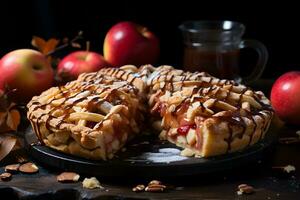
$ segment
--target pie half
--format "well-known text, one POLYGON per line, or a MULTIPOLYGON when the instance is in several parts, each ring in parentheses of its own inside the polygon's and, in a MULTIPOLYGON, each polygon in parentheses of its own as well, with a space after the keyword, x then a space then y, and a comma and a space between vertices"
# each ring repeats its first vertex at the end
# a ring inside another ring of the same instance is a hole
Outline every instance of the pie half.
POLYGON ((184 148, 183 155, 193 155, 205 157, 223 154, 240 150, 261 140, 265 135, 270 124, 273 114, 269 101, 262 92, 254 91, 243 85, 238 84, 233 81, 218 79, 205 73, 196 73, 184 72, 180 70, 175 70, 167 66, 155 69, 149 78, 147 83, 150 88, 149 97, 149 103, 151 110, 152 116, 156 116, 154 120, 154 126, 161 131, 160 138, 168 141, 184 148))
POLYGON ((145 110, 141 94, 144 83, 140 80, 135 78, 129 70, 118 70, 118 72, 122 72, 128 81, 124 81, 107 75, 102 71, 80 75, 76 81, 69 82, 64 86, 50 88, 39 96, 34 97, 28 104, 28 118, 40 142, 50 147, 63 152, 91 159, 101 159, 105 160, 113 157, 116 152, 124 146, 129 139, 140 133, 140 125, 143 120, 142 111, 145 110))
POLYGON ((241 150, 256 143, 264 137, 270 125, 273 114, 269 101, 262 92, 253 90, 243 85, 227 80, 221 80, 202 72, 193 73, 177 70, 170 66, 162 66, 155 68, 151 65, 147 65, 137 68, 131 65, 127 65, 120 68, 106 68, 97 72, 80 75, 78 79, 68 83, 64 86, 54 87, 33 98, 28 105, 28 118, 41 143, 63 152, 87 158, 105 160, 113 157, 115 153, 119 150, 132 138, 141 133, 141 129, 145 124, 144 116, 150 116, 152 128, 160 131, 160 138, 184 148, 183 155, 192 155, 207 157, 241 150))

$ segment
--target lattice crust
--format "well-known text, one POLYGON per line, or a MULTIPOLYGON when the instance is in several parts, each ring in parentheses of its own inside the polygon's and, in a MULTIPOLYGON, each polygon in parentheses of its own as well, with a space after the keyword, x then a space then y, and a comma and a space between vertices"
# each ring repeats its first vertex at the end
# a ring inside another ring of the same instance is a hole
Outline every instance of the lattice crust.
POLYGON ((221 80, 204 73, 192 73, 176 70, 168 66, 163 66, 155 70, 148 79, 147 83, 150 88, 149 97, 148 101, 151 108, 151 113, 156 117, 153 124, 156 128, 162 130, 160 137, 187 149, 182 153, 193 154, 205 157, 217 155, 240 150, 255 143, 263 138, 270 124, 273 114, 269 100, 264 96, 262 92, 256 92, 245 86, 228 80, 221 80))
POLYGON ((39 96, 34 97, 28 105, 28 118, 31 122, 32 126, 40 141, 50 147, 68 153, 92 159, 103 159, 112 158, 115 153, 132 137, 140 132, 139 126, 142 122, 143 118, 142 112, 145 109, 141 99, 138 94, 139 92, 138 87, 143 88, 143 82, 136 81, 132 83, 108 76, 100 71, 97 73, 83 74, 75 81, 69 83, 61 87, 54 87, 44 92, 39 96))
POLYGON ((273 114, 269 101, 262 92, 254 91, 243 85, 227 80, 221 80, 204 73, 193 73, 176 70, 170 66, 161 66, 157 68, 147 65, 137 68, 132 65, 127 65, 120 68, 109 68, 103 69, 96 73, 82 74, 77 80, 60 87, 55 87, 43 92, 39 97, 34 97, 28 105, 28 117, 40 141, 51 147, 67 153, 93 159, 105 159, 110 158, 131 138, 140 132, 140 128, 143 121, 143 116, 150 112, 153 127, 161 131, 160 138, 171 142, 186 149, 184 155, 191 154, 204 157, 222 154, 239 150, 255 143, 263 138, 270 124, 273 114))

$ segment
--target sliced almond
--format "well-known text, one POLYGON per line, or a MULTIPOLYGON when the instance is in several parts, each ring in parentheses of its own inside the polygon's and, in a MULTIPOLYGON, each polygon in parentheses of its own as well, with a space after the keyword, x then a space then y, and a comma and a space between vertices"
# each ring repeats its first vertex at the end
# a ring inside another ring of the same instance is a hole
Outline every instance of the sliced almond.
POLYGON ((162 184, 162 182, 157 180, 153 180, 149 182, 148 185, 148 186, 151 185, 158 185, 162 184))
POLYGON ((252 186, 245 184, 241 184, 238 186, 238 190, 243 194, 243 193, 246 194, 250 194, 254 193, 254 188, 252 186))
POLYGON ((133 188, 132 189, 133 192, 140 192, 144 190, 145 188, 145 186, 141 184, 138 185, 133 188))
POLYGON ((32 173, 36 173, 40 170, 39 169, 34 163, 30 162, 23 164, 19 167, 19 171, 23 173, 34 174, 32 173))
POLYGON ((254 188, 251 186, 248 186, 241 188, 240 191, 246 194, 250 194, 254 192, 254 188))
POLYGON ((5 166, 5 172, 14 173, 18 172, 19 170, 20 164, 13 164, 5 166))
POLYGON ((240 189, 248 186, 247 184, 241 184, 239 185, 238 186, 239 191, 240 189))
POLYGON ((150 185, 145 188, 145 191, 148 192, 163 192, 165 190, 166 186, 162 185, 156 185, 152 184, 154 185, 150 185))
POLYGON ((64 172, 62 173, 61 174, 57 176, 57 181, 59 182, 68 183, 73 182, 77 182, 79 179, 80 177, 81 176, 76 173, 72 172, 64 172))
POLYGON ((10 181, 12 177, 12 174, 7 172, 0 174, 0 177, 2 181, 10 181))

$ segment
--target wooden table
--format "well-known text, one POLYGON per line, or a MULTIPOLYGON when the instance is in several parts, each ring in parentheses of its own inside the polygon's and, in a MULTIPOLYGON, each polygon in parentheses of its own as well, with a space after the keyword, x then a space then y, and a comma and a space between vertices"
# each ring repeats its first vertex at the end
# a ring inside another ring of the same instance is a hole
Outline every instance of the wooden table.
MULTIPOLYGON (((300 199, 300 175, 299 171, 300 167, 300 144, 291 144, 287 145, 278 143, 271 152, 267 154, 264 160, 239 169, 235 169, 217 174, 210 174, 206 176, 181 177, 177 177, 161 179, 160 177, 153 177, 153 179, 159 179, 169 186, 170 184, 170 189, 162 193, 154 193, 144 192, 138 193, 132 192, 132 187, 138 184, 147 184, 151 179, 146 180, 132 175, 132 178, 127 178, 121 177, 112 179, 105 177, 97 177, 105 189, 93 189, 95 190, 82 189, 82 182, 64 184, 56 182, 56 175, 60 172, 40 165, 40 172, 33 175, 15 174, 10 182, 0 182, 0 199, 5 199, 4 196, 10 199, 133 199, 230 199, 300 199), (237 195, 237 186, 242 183, 252 185, 255 189, 255 193, 250 195, 237 195), (296 172, 288 174, 271 168, 275 166, 285 166, 292 165, 296 167, 296 172)), ((298 127, 285 127, 282 131, 281 136, 294 135, 298 127)), ((9 163, 1 163, 1 173, 4 166, 9 163)), ((87 177, 83 174, 82 177, 87 177)))
MULTIPOLYGON (((138 193, 132 192, 132 187, 138 184, 146 184, 152 179, 145 179, 137 177, 133 174, 128 177, 120 177, 112 179, 105 177, 97 177, 105 188, 91 190, 87 189, 83 189, 81 182, 64 184, 56 182, 56 175, 62 171, 57 171, 48 167, 38 165, 40 169, 39 173, 33 175, 15 174, 10 182, 0 182, 0 199, 7 199, 11 200, 18 199, 300 199, 300 143, 287 145, 277 143, 271 151, 266 154, 265 158, 257 163, 253 163, 247 166, 222 172, 217 174, 209 174, 205 176, 179 177, 166 178, 156 177, 151 178, 158 179, 169 186, 170 189, 162 193, 154 193, 144 192, 138 193), (255 188, 255 193, 248 195, 237 195, 237 186, 243 183, 249 184, 255 188), (289 174, 285 173, 281 170, 275 170, 271 167, 278 166, 285 166, 292 165, 296 167, 296 171, 289 174)), ((300 127, 285 126, 281 131, 281 137, 292 136, 296 136, 296 132, 300 127)), ((8 158, 0 164, 0 172, 3 172, 3 166, 10 163, 8 158)), ((82 178, 89 176, 80 174, 82 178)), ((266 84, 259 84, 266 88, 266 84)), ((267 93, 268 89, 263 91, 267 93)), ((270 81, 267 85, 271 85, 270 81)))

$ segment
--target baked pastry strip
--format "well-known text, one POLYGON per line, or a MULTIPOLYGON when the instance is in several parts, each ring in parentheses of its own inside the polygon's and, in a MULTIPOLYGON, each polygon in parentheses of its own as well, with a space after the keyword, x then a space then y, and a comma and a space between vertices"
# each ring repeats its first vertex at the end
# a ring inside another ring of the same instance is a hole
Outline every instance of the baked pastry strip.
POLYGON ((173 67, 164 65, 156 68, 150 65, 145 65, 138 68, 132 65, 126 65, 120 68, 106 68, 97 72, 80 75, 77 80, 60 87, 54 87, 33 98, 28 105, 28 117, 40 141, 48 146, 67 153, 87 158, 105 160, 112 157, 129 140, 139 133, 145 115, 151 114, 151 122, 156 130, 161 131, 160 138, 171 142, 186 149, 182 155, 193 155, 207 157, 241 150, 248 146, 256 143, 265 136, 273 116, 273 111, 268 100, 262 92, 254 90, 231 80, 218 79, 203 72, 192 73, 174 69, 173 67))
POLYGON ((113 157, 115 153, 125 145, 127 141, 140 132, 139 125, 143 119, 140 99, 138 95, 138 89, 130 83, 99 73, 82 74, 77 80, 69 83, 64 86, 52 88, 44 92, 39 96, 33 98, 28 105, 28 117, 36 134, 41 142, 53 148, 63 152, 91 159, 101 159, 105 160, 113 157))
POLYGON ((148 103, 151 109, 153 125, 157 129, 161 131, 160 138, 171 142, 186 149, 182 155, 194 155, 204 157, 219 155, 240 150, 261 140, 267 131, 273 116, 273 112, 268 99, 264 96, 262 92, 257 92, 243 85, 235 83, 234 81, 217 79, 205 73, 191 73, 162 67, 153 72, 147 83, 150 88, 148 103))

